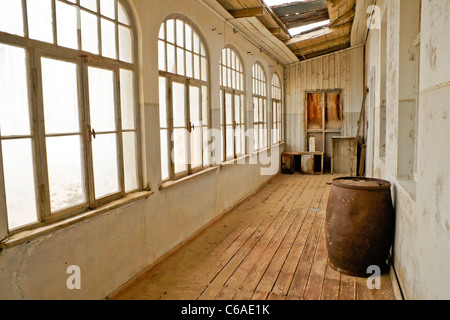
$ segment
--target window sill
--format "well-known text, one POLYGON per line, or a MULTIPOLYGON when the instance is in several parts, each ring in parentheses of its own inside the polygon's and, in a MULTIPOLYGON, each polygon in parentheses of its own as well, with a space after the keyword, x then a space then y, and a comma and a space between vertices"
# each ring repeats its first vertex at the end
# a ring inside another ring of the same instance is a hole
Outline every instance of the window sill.
POLYGON ((228 160, 226 161, 221 164, 220 163, 220 168, 222 168, 230 166, 237 164, 238 164, 243 161, 244 161, 250 157, 250 155, 246 154, 248 155, 244 155, 237 157, 239 158, 228 160))
POLYGON ((177 180, 169 181, 162 183, 162 184, 159 188, 161 191, 166 190, 175 186, 196 178, 200 176, 202 176, 210 172, 214 171, 218 169, 218 167, 211 167, 209 168, 208 168, 188 176, 181 178, 177 180))
POLYGON ((143 199, 146 199, 155 193, 152 191, 140 191, 128 195, 118 200, 109 203, 96 209, 88 211, 84 213, 47 225, 34 228, 29 230, 25 230, 11 236, 0 242, 0 248, 1 250, 13 247, 22 243, 58 230, 62 229, 80 222, 108 212, 112 210, 117 209, 136 202, 143 199))

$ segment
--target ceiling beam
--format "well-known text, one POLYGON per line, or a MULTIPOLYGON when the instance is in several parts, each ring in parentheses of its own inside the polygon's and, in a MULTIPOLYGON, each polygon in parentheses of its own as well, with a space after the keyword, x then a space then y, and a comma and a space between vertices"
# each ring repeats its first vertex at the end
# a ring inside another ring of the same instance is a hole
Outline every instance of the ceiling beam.
POLYGON ((322 36, 331 34, 336 31, 350 27, 351 29, 352 24, 353 23, 349 22, 338 26, 334 28, 326 28, 315 31, 298 36, 286 41, 285 43, 287 46, 299 43, 306 40, 310 40, 317 37, 321 37, 322 36))
POLYGON ((244 18, 257 16, 261 16, 265 14, 265 8, 263 7, 258 7, 254 8, 251 8, 235 10, 230 11, 230 14, 235 18, 244 18))
POLYGON ((352 8, 346 12, 335 20, 330 23, 330 28, 333 28, 338 26, 342 24, 349 19, 353 18, 355 15, 355 10, 356 9, 352 8))
POLYGON ((305 60, 311 59, 317 57, 328 54, 345 49, 348 49, 346 48, 350 47, 350 43, 345 43, 347 44, 343 44, 333 47, 323 50, 309 54, 304 56, 306 58, 305 60))
POLYGON ((333 47, 337 46, 339 44, 337 43, 345 42, 349 42, 350 40, 350 35, 347 35, 328 40, 313 44, 314 45, 307 46, 297 50, 294 52, 297 56, 300 55, 307 55, 307 52, 314 51, 321 48, 326 45, 333 47))

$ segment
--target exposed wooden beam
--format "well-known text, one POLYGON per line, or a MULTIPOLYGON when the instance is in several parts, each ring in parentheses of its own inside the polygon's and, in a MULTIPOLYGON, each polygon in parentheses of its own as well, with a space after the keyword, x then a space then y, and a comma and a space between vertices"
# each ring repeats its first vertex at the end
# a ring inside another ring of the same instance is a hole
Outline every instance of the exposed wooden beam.
POLYGON ((296 44, 303 41, 312 39, 313 38, 322 36, 333 33, 333 32, 353 26, 352 25, 351 21, 347 23, 343 24, 334 28, 326 28, 312 32, 301 35, 293 38, 285 42, 287 46, 291 45, 296 44))
POLYGON ((328 45, 332 47, 334 47, 339 43, 346 41, 344 42, 349 42, 350 40, 350 35, 346 35, 340 37, 324 41, 319 42, 309 46, 304 47, 295 51, 294 53, 298 56, 299 55, 305 55, 307 51, 308 52, 310 51, 314 51, 321 48, 326 45, 328 45))
POLYGON ((254 8, 249 8, 245 9, 235 10, 230 11, 230 14, 235 18, 244 18, 248 17, 261 16, 265 14, 265 8, 263 7, 256 7, 254 8))
POLYGON ((316 52, 306 55, 305 56, 306 60, 314 58, 320 56, 332 53, 333 52, 339 51, 347 48, 350 47, 350 43, 346 43, 346 44, 339 45, 335 47, 330 48, 316 52))
POLYGON ((330 28, 332 28, 336 27, 340 25, 349 19, 353 18, 355 15, 355 10, 356 9, 352 8, 346 12, 341 16, 332 22, 330 24, 330 28))

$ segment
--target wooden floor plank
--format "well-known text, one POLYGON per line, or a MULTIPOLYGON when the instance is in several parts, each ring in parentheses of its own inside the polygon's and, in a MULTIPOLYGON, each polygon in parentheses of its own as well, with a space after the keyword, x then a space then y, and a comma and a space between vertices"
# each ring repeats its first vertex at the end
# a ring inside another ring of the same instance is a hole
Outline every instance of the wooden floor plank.
POLYGON ((396 299, 389 276, 384 274, 381 278, 381 289, 370 290, 367 286, 367 279, 350 277, 339 273, 329 266, 326 248, 326 234, 324 226, 327 202, 331 187, 330 182, 338 176, 328 175, 280 175, 251 197, 244 201, 178 250, 135 280, 114 297, 115 299, 182 300, 207 299, 226 300, 284 300, 288 299, 361 300, 375 300, 396 299))

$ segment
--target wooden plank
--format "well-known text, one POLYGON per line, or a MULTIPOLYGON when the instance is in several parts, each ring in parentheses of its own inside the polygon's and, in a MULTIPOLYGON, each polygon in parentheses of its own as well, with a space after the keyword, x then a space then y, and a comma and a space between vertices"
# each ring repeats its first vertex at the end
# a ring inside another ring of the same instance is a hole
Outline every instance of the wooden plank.
POLYGON ((230 14, 235 18, 241 18, 259 16, 265 14, 265 10, 264 7, 257 7, 253 8, 249 8, 237 10, 234 10, 230 11, 230 14))
POLYGON ((339 300, 356 300, 356 283, 355 278, 349 276, 344 274, 341 274, 340 288, 339 295, 339 300))

